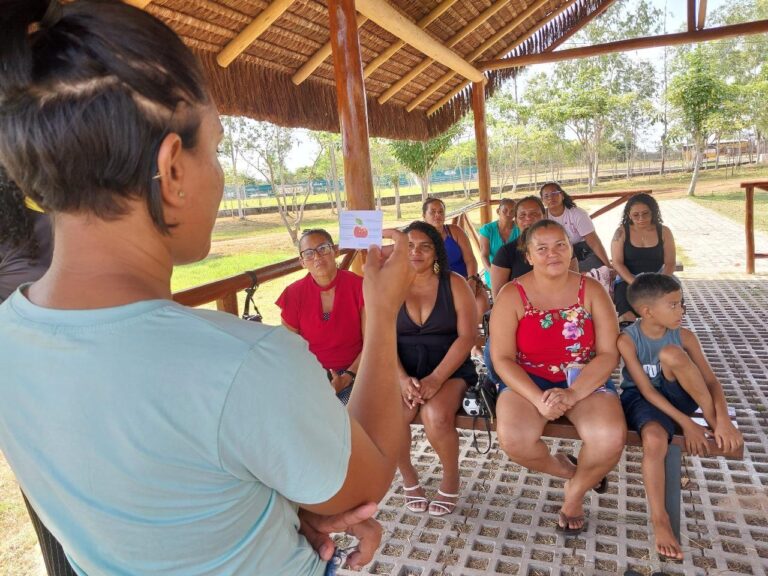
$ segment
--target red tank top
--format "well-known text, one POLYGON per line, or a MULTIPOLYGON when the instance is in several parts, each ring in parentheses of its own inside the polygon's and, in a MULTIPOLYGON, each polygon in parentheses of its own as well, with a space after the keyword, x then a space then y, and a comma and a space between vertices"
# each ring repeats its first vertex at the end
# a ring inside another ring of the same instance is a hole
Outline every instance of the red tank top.
POLYGON ((585 280, 582 275, 579 286, 577 302, 568 308, 542 311, 533 307, 529 301, 522 285, 514 280, 526 310, 518 325, 516 338, 517 348, 517 362, 527 372, 554 382, 566 381, 565 366, 574 362, 586 364, 595 354, 594 350, 595 340, 593 321, 591 315, 584 307, 585 280))

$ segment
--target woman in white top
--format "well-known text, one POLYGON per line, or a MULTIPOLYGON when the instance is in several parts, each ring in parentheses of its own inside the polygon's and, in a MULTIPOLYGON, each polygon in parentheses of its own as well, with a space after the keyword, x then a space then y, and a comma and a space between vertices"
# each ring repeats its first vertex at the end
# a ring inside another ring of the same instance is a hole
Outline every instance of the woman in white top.
POLYGON ((611 267, 610 260, 604 247, 596 232, 591 219, 585 210, 576 206, 575 202, 562 188, 557 182, 546 182, 540 189, 540 196, 547 209, 546 218, 556 221, 564 227, 574 248, 574 256, 578 259, 580 272, 587 272, 593 269, 605 266, 611 267))

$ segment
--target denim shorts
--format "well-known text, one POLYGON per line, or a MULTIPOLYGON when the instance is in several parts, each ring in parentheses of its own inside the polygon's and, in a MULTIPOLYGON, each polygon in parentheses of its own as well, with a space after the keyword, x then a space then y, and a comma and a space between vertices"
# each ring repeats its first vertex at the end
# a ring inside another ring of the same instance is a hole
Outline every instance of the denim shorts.
MULTIPOLYGON (((564 389, 568 388, 566 380, 554 382, 548 380, 540 376, 526 372, 529 378, 543 391, 555 388, 559 388, 564 389)), ((616 388, 612 381, 609 379, 606 383, 594 392, 607 391, 616 394, 616 388)), ((507 387, 499 378, 499 393, 503 392, 507 387)))
MULTIPOLYGON (((676 425, 673 419, 646 399, 636 387, 623 390, 620 398, 629 429, 640 432, 645 425, 650 422, 658 422, 667 431, 669 442, 676 431, 676 425)), ((662 375, 661 384, 657 389, 673 406, 685 414, 690 415, 697 411, 698 406, 691 396, 675 381, 668 381, 662 375)))

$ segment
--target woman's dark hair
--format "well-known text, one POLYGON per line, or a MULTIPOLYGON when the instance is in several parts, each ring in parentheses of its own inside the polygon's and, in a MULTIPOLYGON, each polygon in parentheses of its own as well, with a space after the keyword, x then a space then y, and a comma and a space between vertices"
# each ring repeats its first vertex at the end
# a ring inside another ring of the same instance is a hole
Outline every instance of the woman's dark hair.
POLYGON ((570 196, 561 186, 558 182, 554 181, 550 181, 545 183, 540 187, 539 196, 543 198, 543 193, 545 188, 549 187, 553 187, 562 194, 563 198, 563 203, 566 209, 568 209, 576 207, 576 203, 570 196))
POLYGON ((682 286, 678 280, 672 276, 659 273, 641 273, 636 276, 634 282, 627 288, 627 298, 631 306, 634 307, 644 302, 651 303, 668 294, 682 290, 682 286))
POLYGON ((519 249, 523 254, 527 253, 530 242, 534 233, 539 230, 553 227, 559 229, 564 235, 567 241, 568 236, 564 227, 559 223, 553 220, 547 219, 543 219, 528 227, 521 236, 522 240, 521 244, 519 245, 519 249))
POLYGON ((4 169, 0 165, 0 242, 9 244, 13 249, 26 245, 30 257, 35 258, 38 252, 38 246, 34 234, 34 226, 29 209, 26 208, 24 194, 14 182, 10 180, 4 169))
POLYGON ((194 149, 201 120, 199 108, 210 102, 206 81, 198 61, 170 28, 148 13, 117 0, 80 0, 60 6, 57 0, 4 0, 0 16, 0 159, 11 176, 32 199, 50 212, 89 212, 102 219, 114 219, 126 213, 125 199, 144 198, 156 228, 167 234, 169 227, 163 216, 159 182, 155 180, 157 151, 165 135, 177 132, 185 149, 194 149))
POLYGON ((307 229, 303 231, 299 239, 299 247, 303 239, 311 235, 320 235, 324 237, 331 245, 334 245, 334 241, 330 233, 324 229, 318 228, 314 229, 307 229))
POLYGON ((502 198, 499 202, 497 210, 497 212, 502 208, 500 207, 507 205, 511 206, 513 212, 515 211, 516 203, 515 199, 509 198, 502 198))
POLYGON ((402 231, 407 234, 412 231, 418 231, 423 233, 428 236, 434 246, 436 261, 439 267, 439 271, 438 275, 442 278, 447 278, 450 274, 450 269, 443 239, 437 229, 433 226, 423 221, 413 221, 402 231))
POLYGON ((632 223, 629 215, 633 206, 639 203, 646 205, 651 210, 651 223, 659 227, 663 222, 657 201, 650 195, 646 193, 640 193, 631 197, 627 202, 624 209, 622 217, 621 224, 623 227, 627 227, 632 223))
POLYGON ((536 203, 540 207, 542 215, 546 215, 546 209, 541 199, 537 196, 533 195, 530 195, 517 200, 515 210, 515 216, 517 219, 517 211, 522 204, 530 201, 536 203))
POLYGON ((422 216, 425 216, 428 208, 431 203, 438 202, 442 205, 445 211, 446 206, 444 201, 439 198, 435 197, 429 197, 422 203, 422 216))

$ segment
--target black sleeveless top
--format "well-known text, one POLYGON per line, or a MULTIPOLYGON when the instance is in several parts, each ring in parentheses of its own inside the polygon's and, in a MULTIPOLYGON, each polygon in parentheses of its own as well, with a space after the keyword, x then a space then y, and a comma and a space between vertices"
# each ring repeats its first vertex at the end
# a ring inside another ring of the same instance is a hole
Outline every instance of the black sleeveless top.
POLYGON ((635 275, 645 272, 658 272, 662 269, 664 262, 663 230, 661 225, 657 224, 658 243, 652 247, 637 247, 631 244, 629 230, 629 223, 624 226, 625 232, 625 237, 623 251, 625 265, 632 274, 635 275))
MULTIPOLYGON (((451 277, 439 278, 438 290, 435 304, 429 316, 422 326, 411 320, 404 303, 398 313, 396 327, 398 356, 407 374, 420 379, 426 377, 440 364, 453 343, 458 338, 457 319, 451 287, 451 277)), ((475 384, 477 377, 473 362, 468 357, 465 361, 451 377, 464 379, 467 384, 475 384)))

